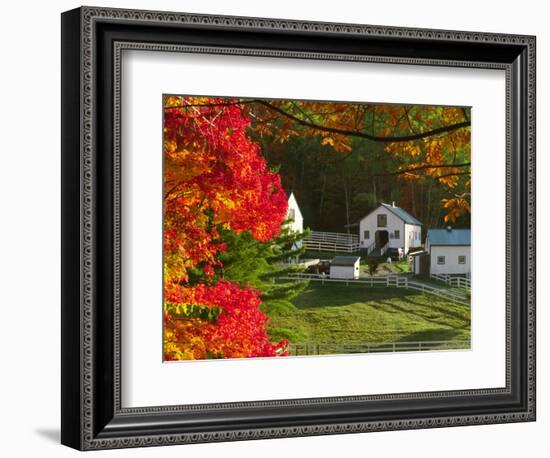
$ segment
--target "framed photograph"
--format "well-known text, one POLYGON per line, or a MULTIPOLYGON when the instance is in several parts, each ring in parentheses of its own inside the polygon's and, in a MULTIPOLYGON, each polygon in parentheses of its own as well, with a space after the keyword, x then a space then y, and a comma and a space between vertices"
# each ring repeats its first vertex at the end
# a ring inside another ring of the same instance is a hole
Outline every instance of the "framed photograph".
POLYGON ((527 36, 83 7, 62 14, 62 444, 84 450, 499 423, 535 420, 535 37, 527 36))

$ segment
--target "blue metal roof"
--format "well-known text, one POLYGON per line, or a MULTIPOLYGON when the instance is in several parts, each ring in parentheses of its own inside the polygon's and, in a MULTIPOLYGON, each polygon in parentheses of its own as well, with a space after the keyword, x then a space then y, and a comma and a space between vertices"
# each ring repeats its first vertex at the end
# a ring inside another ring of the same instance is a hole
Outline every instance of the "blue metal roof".
POLYGON ((430 245, 454 245, 461 246, 467 245, 467 246, 471 245, 471 229, 429 229, 427 235, 430 245))
POLYGON ((389 204, 382 203, 381 205, 392 212, 393 213, 405 222, 405 223, 415 225, 422 225, 422 223, 415 218, 402 208, 395 206, 395 207, 389 204))

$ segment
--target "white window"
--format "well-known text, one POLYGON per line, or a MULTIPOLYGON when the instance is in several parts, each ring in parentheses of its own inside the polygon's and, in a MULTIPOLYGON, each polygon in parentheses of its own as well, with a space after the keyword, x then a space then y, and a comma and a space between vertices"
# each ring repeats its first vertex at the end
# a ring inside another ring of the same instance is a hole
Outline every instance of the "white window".
POLYGON ((458 256, 458 263, 461 264, 465 264, 466 262, 466 256, 462 255, 460 256, 458 256))
POLYGON ((395 230, 394 233, 394 237, 395 239, 399 239, 400 237, 400 232, 399 230, 395 230))
POLYGON ((437 256, 437 264, 440 265, 444 265, 445 263, 445 256, 437 256))
POLYGON ((369 230, 365 230, 364 233, 364 239, 369 239, 370 237, 370 232, 369 230))
POLYGON ((378 216, 377 214, 377 223, 378 227, 386 227, 387 225, 387 215, 383 214, 379 214, 378 216))

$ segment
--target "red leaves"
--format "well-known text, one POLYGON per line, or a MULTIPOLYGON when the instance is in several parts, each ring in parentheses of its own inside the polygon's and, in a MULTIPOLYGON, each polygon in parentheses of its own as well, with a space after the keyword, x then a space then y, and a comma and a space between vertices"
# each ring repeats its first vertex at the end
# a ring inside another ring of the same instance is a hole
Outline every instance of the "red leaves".
POLYGON ((269 170, 258 145, 247 136, 246 131, 250 124, 249 116, 243 114, 241 108, 224 99, 181 97, 165 97, 165 106, 182 107, 165 109, 164 138, 165 171, 164 182, 164 246, 165 276, 164 280, 165 302, 184 305, 195 304, 210 307, 220 307, 222 311, 215 323, 201 321, 197 318, 173 319, 168 313, 165 320, 165 359, 227 358, 284 355, 285 342, 275 345, 271 343, 265 330, 266 316, 258 309, 261 302, 257 292, 249 288, 242 288, 222 280, 213 285, 201 283, 193 286, 188 284, 190 271, 200 267, 207 283, 215 280, 216 268, 222 266, 216 256, 228 247, 218 239, 220 228, 237 232, 248 231, 259 241, 267 241, 279 235, 287 210, 287 199, 281 185, 280 177, 269 170))
POLYGON ((210 307, 220 307, 222 311, 215 324, 199 320, 174 320, 168 314, 165 318, 165 331, 174 337, 169 341, 183 348, 179 358, 173 351, 166 354, 166 359, 240 358, 245 357, 261 357, 283 355, 288 342, 282 342, 275 344, 270 343, 265 328, 268 318, 258 309, 261 302, 258 292, 248 287, 242 288, 223 280, 212 286, 201 284, 194 287, 174 287, 165 292, 165 302, 188 304, 195 304, 210 307), (186 352, 191 352, 186 358, 180 356, 186 352))
POLYGON ((172 108, 165 110, 164 144, 165 148, 165 252, 177 253, 178 257, 187 259, 187 263, 176 262, 180 278, 185 279, 187 270, 203 262, 211 263, 219 249, 214 243, 218 237, 217 228, 221 227, 239 232, 249 230, 257 240, 266 241, 278 236, 287 210, 287 201, 278 175, 270 172, 257 144, 245 134, 250 124, 249 117, 243 114, 240 107, 235 105, 209 106, 231 102, 224 99, 215 99, 166 97, 166 105, 188 106, 188 108, 172 108), (208 106, 196 107, 197 103, 208 103, 208 106))

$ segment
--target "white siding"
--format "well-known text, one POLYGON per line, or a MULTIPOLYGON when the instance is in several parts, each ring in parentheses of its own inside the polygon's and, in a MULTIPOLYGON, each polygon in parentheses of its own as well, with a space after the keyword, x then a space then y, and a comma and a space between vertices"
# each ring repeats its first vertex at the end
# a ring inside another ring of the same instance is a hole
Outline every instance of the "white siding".
POLYGON ((360 264, 358 259, 354 266, 330 266, 330 278, 343 279, 358 279, 359 277, 360 264))
POLYGON ((421 226, 407 224, 390 210, 383 206, 379 206, 376 210, 372 212, 360 221, 359 226, 359 230, 360 244, 361 248, 368 248, 371 244, 375 242, 375 235, 377 230, 387 230, 389 238, 389 248, 402 248, 406 254, 411 247, 421 246, 421 238, 420 236, 421 226), (387 227, 378 227, 378 215, 385 214, 387 218, 387 227), (365 231, 369 231, 369 239, 365 237, 365 231), (399 231, 399 237, 395 238, 395 231, 399 231), (413 235, 418 232, 417 236, 413 235))
POLYGON ((430 252, 431 257, 430 262, 430 273, 435 274, 466 274, 470 273, 470 246, 433 246, 432 244, 430 252), (438 256, 445 256, 445 264, 437 264, 438 256), (459 264, 458 256, 466 256, 465 264, 459 264))
POLYGON ((359 227, 360 229, 360 244, 361 248, 367 248, 370 244, 375 242, 375 235, 377 230, 388 230, 388 236, 391 232, 393 235, 397 229, 399 232, 399 239, 389 238, 389 247, 394 248, 403 248, 404 229, 405 225, 403 221, 388 209, 380 205, 376 210, 372 212, 360 221, 359 227), (387 223, 386 227, 378 227, 378 215, 386 215, 387 223), (365 239, 365 231, 369 231, 370 235, 369 239, 365 239))
POLYGON ((290 229, 296 232, 303 233, 303 217, 299 207, 296 199, 293 193, 291 193, 288 199, 288 210, 287 217, 290 218, 292 213, 294 213, 293 220, 289 225, 290 229))
POLYGON ((420 256, 412 256, 411 269, 414 274, 418 275, 421 273, 420 270, 420 256))
MULTIPOLYGON (((288 225, 291 231, 302 233, 303 231, 303 216, 301 212, 296 199, 293 193, 291 193, 288 199, 288 203, 287 218, 291 218, 293 219, 288 225)), ((302 244, 302 239, 296 243, 296 248, 301 248, 302 244)))
POLYGON ((421 226, 405 224, 405 233, 404 248, 404 252, 407 253, 412 248, 421 246, 421 226))

